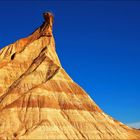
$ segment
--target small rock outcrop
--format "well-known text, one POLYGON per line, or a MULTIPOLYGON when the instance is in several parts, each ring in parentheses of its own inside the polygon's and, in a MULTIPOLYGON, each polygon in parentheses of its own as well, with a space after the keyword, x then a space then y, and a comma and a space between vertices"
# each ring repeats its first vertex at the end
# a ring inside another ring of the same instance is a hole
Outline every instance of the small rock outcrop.
POLYGON ((65 71, 61 65, 55 50, 55 43, 52 32, 53 19, 53 15, 50 13, 44 13, 44 23, 28 37, 19 40, 14 43, 7 46, 0 50, 0 140, 15 139, 15 140, 46 139, 93 139, 140 139, 140 134, 139 130, 133 129, 115 120, 103 112, 88 95, 82 88, 75 83, 65 71))

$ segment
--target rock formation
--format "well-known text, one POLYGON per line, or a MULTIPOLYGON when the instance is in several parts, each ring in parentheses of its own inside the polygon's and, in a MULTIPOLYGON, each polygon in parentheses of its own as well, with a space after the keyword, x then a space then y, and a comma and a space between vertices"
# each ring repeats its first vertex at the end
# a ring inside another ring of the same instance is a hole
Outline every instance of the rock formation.
POLYGON ((44 13, 44 23, 28 37, 19 40, 14 43, 7 46, 0 50, 0 140, 28 139, 27 140, 34 139, 82 139, 140 139, 140 132, 125 125, 115 120, 103 112, 92 100, 85 91, 74 82, 65 71, 62 67, 56 53, 55 48, 55 43, 52 32, 53 17, 51 13, 44 13))

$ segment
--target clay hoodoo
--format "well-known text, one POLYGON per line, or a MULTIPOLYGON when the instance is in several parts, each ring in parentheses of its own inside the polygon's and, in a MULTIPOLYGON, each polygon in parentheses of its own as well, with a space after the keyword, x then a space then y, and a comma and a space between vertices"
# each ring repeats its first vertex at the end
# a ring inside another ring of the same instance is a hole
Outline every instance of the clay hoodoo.
POLYGON ((117 121, 112 118, 103 112, 88 95, 85 91, 72 80, 62 67, 58 58, 55 48, 55 43, 52 32, 53 16, 51 13, 44 13, 44 23, 28 37, 19 40, 14 43, 7 46, 0 50, 0 140, 14 139, 18 140, 29 139, 89 139, 140 139, 140 134, 139 130, 132 129, 117 121))

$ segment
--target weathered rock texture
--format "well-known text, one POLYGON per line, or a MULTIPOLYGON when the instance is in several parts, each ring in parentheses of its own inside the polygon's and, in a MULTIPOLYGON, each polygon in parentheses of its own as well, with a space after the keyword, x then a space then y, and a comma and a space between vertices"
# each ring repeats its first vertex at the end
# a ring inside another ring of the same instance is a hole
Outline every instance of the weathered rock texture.
POLYGON ((44 23, 31 35, 26 38, 21 39, 12 44, 11 44, 4 48, 0 52, 0 140, 7 139, 79 139, 140 139, 140 132, 128 127, 112 118, 104 113, 91 99, 84 90, 75 83, 68 75, 62 67, 56 53, 55 48, 55 44, 52 32, 53 17, 51 13, 44 13, 44 23))

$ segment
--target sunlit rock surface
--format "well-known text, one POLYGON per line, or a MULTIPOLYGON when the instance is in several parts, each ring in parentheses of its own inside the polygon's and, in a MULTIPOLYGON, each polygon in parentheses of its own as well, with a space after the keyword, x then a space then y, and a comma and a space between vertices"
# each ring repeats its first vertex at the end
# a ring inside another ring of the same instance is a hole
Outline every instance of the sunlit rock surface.
POLYGON ((85 91, 74 82, 65 71, 62 67, 59 60, 55 50, 55 44, 52 32, 53 17, 51 13, 44 13, 44 23, 34 32, 26 38, 21 39, 12 44, 0 50, 0 140, 14 139, 18 140, 19 139, 23 140, 24 139, 71 139, 140 139, 140 132, 128 127, 112 118, 104 113, 92 100, 85 91))

